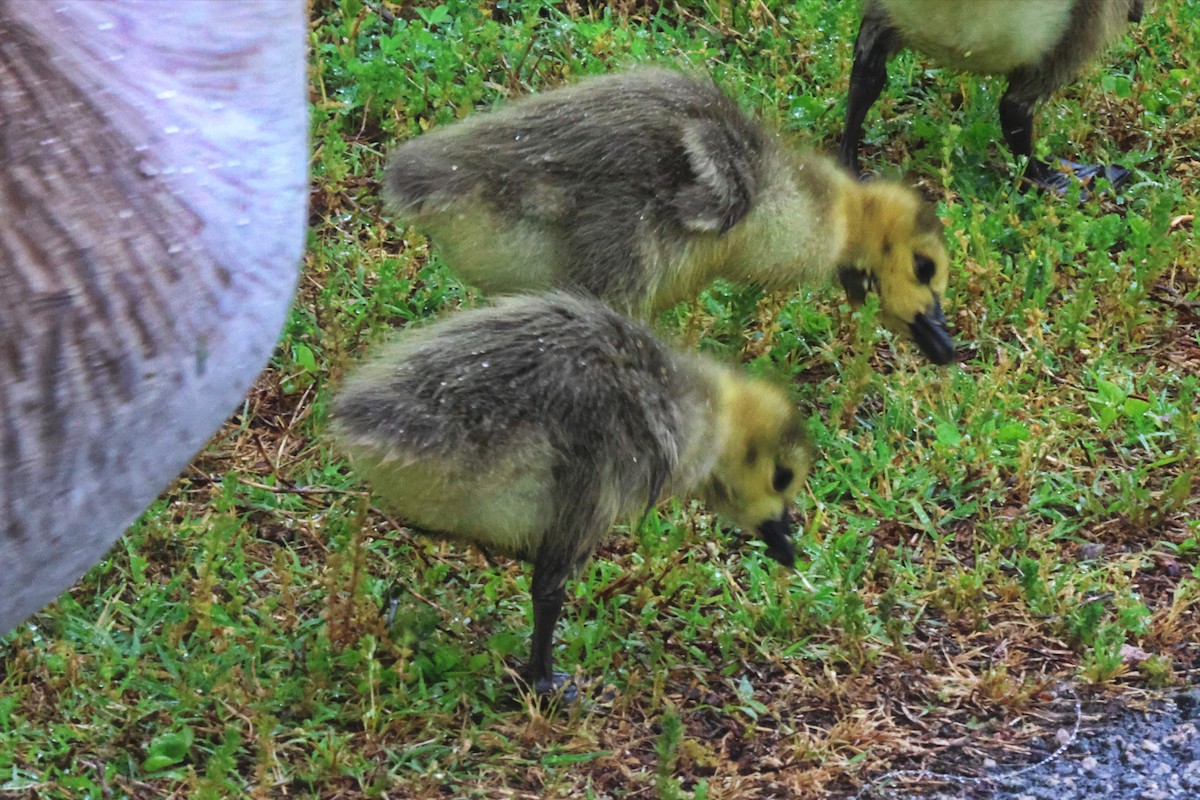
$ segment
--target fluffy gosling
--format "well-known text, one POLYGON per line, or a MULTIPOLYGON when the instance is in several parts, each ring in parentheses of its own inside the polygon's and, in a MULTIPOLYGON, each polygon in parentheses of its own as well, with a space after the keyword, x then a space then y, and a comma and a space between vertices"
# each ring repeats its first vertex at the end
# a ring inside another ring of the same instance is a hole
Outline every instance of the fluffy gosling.
POLYGON ((882 322, 891 329, 911 336, 930 360, 944 365, 956 352, 940 305, 948 284, 948 261, 940 221, 911 188, 884 182, 861 184, 827 156, 790 151, 707 78, 651 67, 584 80, 575 85, 534 95, 410 140, 394 151, 386 170, 384 194, 403 219, 417 225, 433 239, 446 263, 467 281, 488 292, 513 293, 563 288, 599 297, 624 312, 644 318, 696 294, 717 277, 755 284, 772 290, 839 276, 858 300, 866 289, 879 291, 882 322))
POLYGON ((786 506, 806 474, 811 459, 800 416, 781 390, 701 356, 667 349, 649 330, 596 301, 560 293, 503 299, 493 307, 460 312, 434 324, 409 330, 347 380, 334 406, 333 432, 384 505, 421 530, 461 540, 532 563, 533 632, 529 676, 538 694, 552 693, 570 682, 552 667, 552 641, 568 578, 576 576, 616 520, 637 515, 666 495, 695 494, 745 530, 756 530, 766 542, 768 555, 790 567, 795 559, 786 506))
MULTIPOLYGON (((976 74, 1005 74, 1009 83, 998 112, 1004 137, 1015 157, 1027 159, 1024 176, 1031 183, 1062 192, 1068 187, 1070 178, 1060 169, 1033 157, 1034 105, 1076 77, 1082 68, 1121 32, 1127 22, 1140 20, 1145 0, 884 0, 866 0, 855 47, 844 133, 839 153, 841 162, 857 172, 864 118, 887 82, 887 60, 906 46, 923 53, 945 66, 976 74)), ((1129 174, 1124 168, 1072 165, 1075 176, 1084 180, 1103 173, 1115 187, 1129 174)))

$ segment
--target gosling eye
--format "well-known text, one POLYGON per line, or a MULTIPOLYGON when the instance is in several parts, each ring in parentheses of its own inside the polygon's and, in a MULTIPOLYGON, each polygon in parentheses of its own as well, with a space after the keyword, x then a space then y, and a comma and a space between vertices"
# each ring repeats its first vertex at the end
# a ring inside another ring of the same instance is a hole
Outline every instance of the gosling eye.
POLYGON ((781 493, 785 491, 790 485, 794 477, 794 473, 792 469, 776 464, 772 484, 775 491, 781 493))
POLYGON ((929 285, 935 276, 936 266, 932 258, 922 254, 914 254, 914 270, 916 277, 921 284, 929 285))

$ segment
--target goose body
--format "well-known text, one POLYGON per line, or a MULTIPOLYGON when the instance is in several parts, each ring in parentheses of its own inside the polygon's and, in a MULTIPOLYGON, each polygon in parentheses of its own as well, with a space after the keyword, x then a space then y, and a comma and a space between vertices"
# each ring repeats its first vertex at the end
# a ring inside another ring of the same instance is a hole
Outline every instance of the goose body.
POLYGON ((860 184, 828 157, 790 150, 708 79, 663 68, 643 67, 536 94, 412 139, 391 154, 385 177, 385 195, 401 217, 426 232, 452 270, 484 291, 503 294, 562 288, 600 298, 622 311, 643 318, 692 296, 717 277, 778 289, 848 275, 879 290, 884 323, 913 337, 931 359, 944 364, 954 353, 940 304, 948 282, 948 264, 939 220, 911 189, 890 183, 860 184))
POLYGON ((790 566, 793 556, 786 507, 810 461, 799 415, 780 390, 703 357, 666 348, 649 330, 596 301, 563 293, 502 299, 493 307, 460 312, 434 324, 408 331, 348 379, 335 402, 333 432, 386 507, 417 527, 532 563, 535 628, 531 663, 532 683, 544 693, 562 682, 552 671, 551 644, 567 578, 576 575, 617 520, 634 516, 665 495, 698 494, 743 529, 757 531, 767 542, 769 555, 790 566))
MULTIPOLYGON (((1000 104, 1001 128, 1015 156, 1029 158, 1025 177, 1044 186, 1064 188, 1061 170, 1033 159, 1033 109, 1036 103, 1069 82, 1131 22, 1141 18, 1144 0, 866 0, 855 48, 845 128, 840 153, 841 162, 857 171, 864 118, 887 82, 886 61, 902 48, 911 48, 942 65, 970 73, 1006 75, 1009 84, 1000 104)), ((1083 168, 1081 177, 1098 174, 1099 168, 1083 168)), ((1107 172, 1109 179, 1117 179, 1124 170, 1107 172)))
POLYGON ((116 539, 187 464, 237 405, 271 354, 285 319, 303 250, 306 200, 305 16, 303 2, 226 3, 221 0, 104 3, 64 0, 49 3, 0 1, 0 327, 0 636, 60 594, 103 557, 116 539))

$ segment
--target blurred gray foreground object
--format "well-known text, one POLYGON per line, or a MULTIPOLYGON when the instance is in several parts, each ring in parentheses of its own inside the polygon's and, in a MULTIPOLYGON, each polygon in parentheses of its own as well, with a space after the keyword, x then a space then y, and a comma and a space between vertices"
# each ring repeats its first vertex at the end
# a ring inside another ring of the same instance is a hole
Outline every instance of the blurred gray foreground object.
POLYGON ((123 0, 0 0, 0 636, 71 586, 175 477, 234 409, 272 353, 290 301, 303 248, 306 199, 305 15, 301 0, 123 0))

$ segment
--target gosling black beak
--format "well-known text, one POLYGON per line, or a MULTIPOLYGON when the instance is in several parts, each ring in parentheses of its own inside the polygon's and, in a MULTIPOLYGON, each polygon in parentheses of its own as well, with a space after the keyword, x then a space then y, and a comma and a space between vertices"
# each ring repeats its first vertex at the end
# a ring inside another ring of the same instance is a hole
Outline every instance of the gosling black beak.
POLYGON ((788 519, 786 510, 779 520, 769 520, 758 525, 758 533, 767 545, 766 553, 770 557, 788 568, 793 568, 795 563, 795 548, 791 538, 791 530, 788 519))
POLYGON ((955 345, 950 335, 939 301, 935 296, 932 312, 926 313, 918 313, 909 326, 912 337, 925 355, 934 363, 940 365, 948 364, 954 359, 956 352, 955 345))
POLYGON ((867 294, 873 287, 873 280, 866 272, 852 267, 843 266, 838 268, 838 280, 846 292, 851 305, 857 307, 865 303, 867 294))

